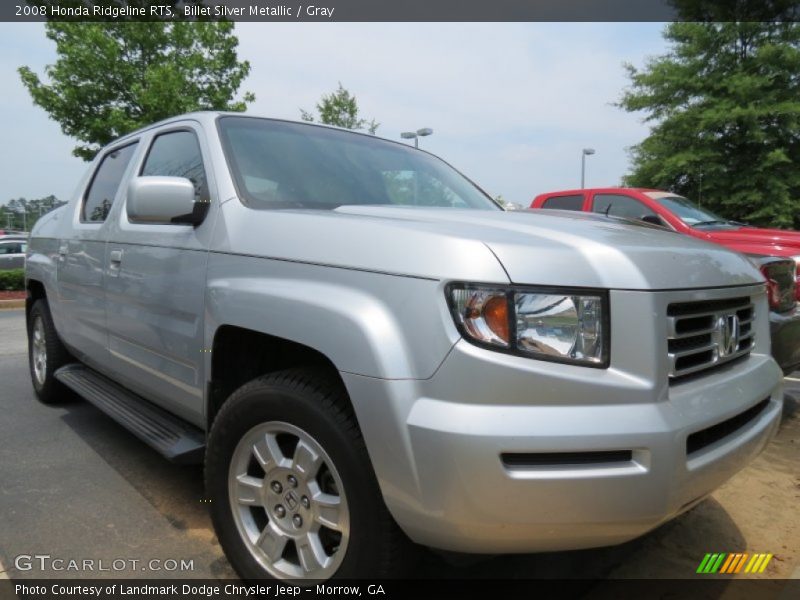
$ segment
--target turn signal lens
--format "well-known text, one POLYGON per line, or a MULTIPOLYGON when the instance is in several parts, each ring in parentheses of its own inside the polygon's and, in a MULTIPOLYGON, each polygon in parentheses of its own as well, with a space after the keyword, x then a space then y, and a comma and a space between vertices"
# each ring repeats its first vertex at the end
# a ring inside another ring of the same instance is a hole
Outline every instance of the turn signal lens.
POLYGON ((469 337, 483 343, 505 348, 509 347, 509 337, 508 299, 505 290, 458 288, 453 287, 451 291, 451 304, 457 324, 463 327, 469 337))
POLYGON ((781 295, 778 282, 773 279, 767 278, 767 293, 770 309, 777 309, 781 303, 781 295))
POLYGON ((483 310, 483 316, 490 330, 506 343, 508 343, 510 338, 509 331, 508 303, 505 297, 494 296, 485 303, 483 310))

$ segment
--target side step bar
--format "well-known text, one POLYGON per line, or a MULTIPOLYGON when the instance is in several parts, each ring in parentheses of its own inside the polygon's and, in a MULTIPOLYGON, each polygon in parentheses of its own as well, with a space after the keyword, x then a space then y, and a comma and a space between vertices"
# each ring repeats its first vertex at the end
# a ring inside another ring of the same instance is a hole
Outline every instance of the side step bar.
POLYGON ((75 363, 60 368, 54 373, 55 378, 91 403, 171 461, 182 464, 197 464, 202 462, 205 446, 205 436, 203 431, 186 422, 127 390, 100 374, 84 365, 75 363))

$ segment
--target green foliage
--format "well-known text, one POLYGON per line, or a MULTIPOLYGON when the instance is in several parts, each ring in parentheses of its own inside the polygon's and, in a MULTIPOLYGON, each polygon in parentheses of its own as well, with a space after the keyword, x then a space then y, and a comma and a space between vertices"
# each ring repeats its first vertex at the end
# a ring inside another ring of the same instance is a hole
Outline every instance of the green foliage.
POLYGON ((59 200, 55 196, 51 195, 40 199, 26 200, 25 198, 11 199, 5 204, 0 206, 0 229, 22 230, 26 230, 30 231, 38 218, 48 212, 67 203, 59 200))
MULTIPOLYGON (((680 22, 667 25, 663 36, 671 43, 667 54, 649 60, 642 70, 626 65, 632 85, 623 94, 618 106, 630 111, 643 111, 647 122, 652 123, 650 136, 631 149, 632 169, 623 182, 627 185, 668 189, 697 199, 702 189, 702 204, 731 219, 772 226, 800 228, 800 96, 800 24, 789 22, 680 22)), ((703 8, 704 3, 684 1, 684 10, 703 8)), ((739 9, 749 3, 738 2, 739 9)))
POLYGON ((255 96, 246 92, 241 100, 234 100, 238 88, 251 69, 248 61, 238 61, 236 50, 238 42, 230 22, 176 22, 129 22, 85 23, 47 22, 46 36, 55 42, 58 58, 55 64, 47 66, 45 72, 50 83, 45 83, 28 67, 19 67, 19 73, 35 104, 45 109, 52 119, 59 123, 64 133, 82 142, 72 153, 89 161, 103 145, 133 130, 171 116, 197 110, 224 110, 243 111, 255 96))
MULTIPOLYGON (((371 135, 375 133, 380 124, 373 119, 368 121, 359 117, 359 111, 356 98, 339 83, 337 90, 328 95, 323 95, 316 107, 319 114, 319 122, 326 124, 356 130, 367 129, 371 135)), ((315 120, 314 115, 307 111, 300 109, 302 120, 310 122, 315 120)))
POLYGON ((14 269, 10 270, 0 270, 0 291, 16 291, 24 289, 24 269, 14 269))

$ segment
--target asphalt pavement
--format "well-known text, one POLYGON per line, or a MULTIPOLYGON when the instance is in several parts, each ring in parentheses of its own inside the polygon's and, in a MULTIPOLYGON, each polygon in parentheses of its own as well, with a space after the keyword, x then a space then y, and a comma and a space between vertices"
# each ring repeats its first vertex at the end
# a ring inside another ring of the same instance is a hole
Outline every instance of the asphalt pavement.
POLYGON ((33 395, 28 372, 23 311, 19 310, 0 311, 0 514, 0 560, 11 577, 107 576, 144 577, 234 577, 212 532, 203 499, 202 469, 172 465, 87 402, 79 401, 57 406, 43 406, 33 395), (68 571, 69 562, 50 564, 55 559, 86 561, 95 561, 94 570, 68 571), (181 573, 181 561, 193 567, 181 573), (101 559, 109 571, 99 571, 101 559), (49 554, 49 559, 36 558, 49 554))
MULTIPOLYGON (((202 468, 172 465, 93 406, 80 400, 57 406, 44 406, 36 400, 29 381, 23 311, 17 310, 0 311, 0 547, 0 577, 154 577, 231 578, 236 576, 222 553, 212 529, 203 492, 202 468)), ((800 531, 795 528, 800 497, 800 417, 791 414, 772 446, 754 463, 697 508, 638 540, 614 548, 482 559, 427 554, 419 570, 421 576, 476 577, 691 577, 704 552, 748 549, 773 552, 782 558, 764 576, 800 577, 800 531), (772 521, 784 526, 778 533, 768 531, 763 524, 772 521), (760 501, 772 494, 774 502, 760 501), (713 549, 715 543, 728 546, 713 549)), ((785 381, 790 392, 800 397, 800 372, 785 381)), ((786 405, 791 413, 798 404, 790 398, 786 405)))
POLYGON ((26 352, 24 310, 0 310, 0 361, 3 357, 26 352))

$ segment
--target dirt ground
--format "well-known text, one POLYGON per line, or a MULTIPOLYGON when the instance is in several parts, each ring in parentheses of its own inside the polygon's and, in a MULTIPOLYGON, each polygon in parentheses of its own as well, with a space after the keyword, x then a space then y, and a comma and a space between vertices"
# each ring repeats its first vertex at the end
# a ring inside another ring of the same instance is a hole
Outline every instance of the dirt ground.
POLYGON ((719 489, 707 500, 686 514, 660 528, 642 539, 641 549, 635 556, 610 572, 608 577, 663 578, 692 577, 705 552, 724 552, 773 553, 774 557, 763 574, 738 574, 743 578, 800 578, 800 412, 797 399, 787 396, 783 422, 777 436, 756 460, 719 489))

